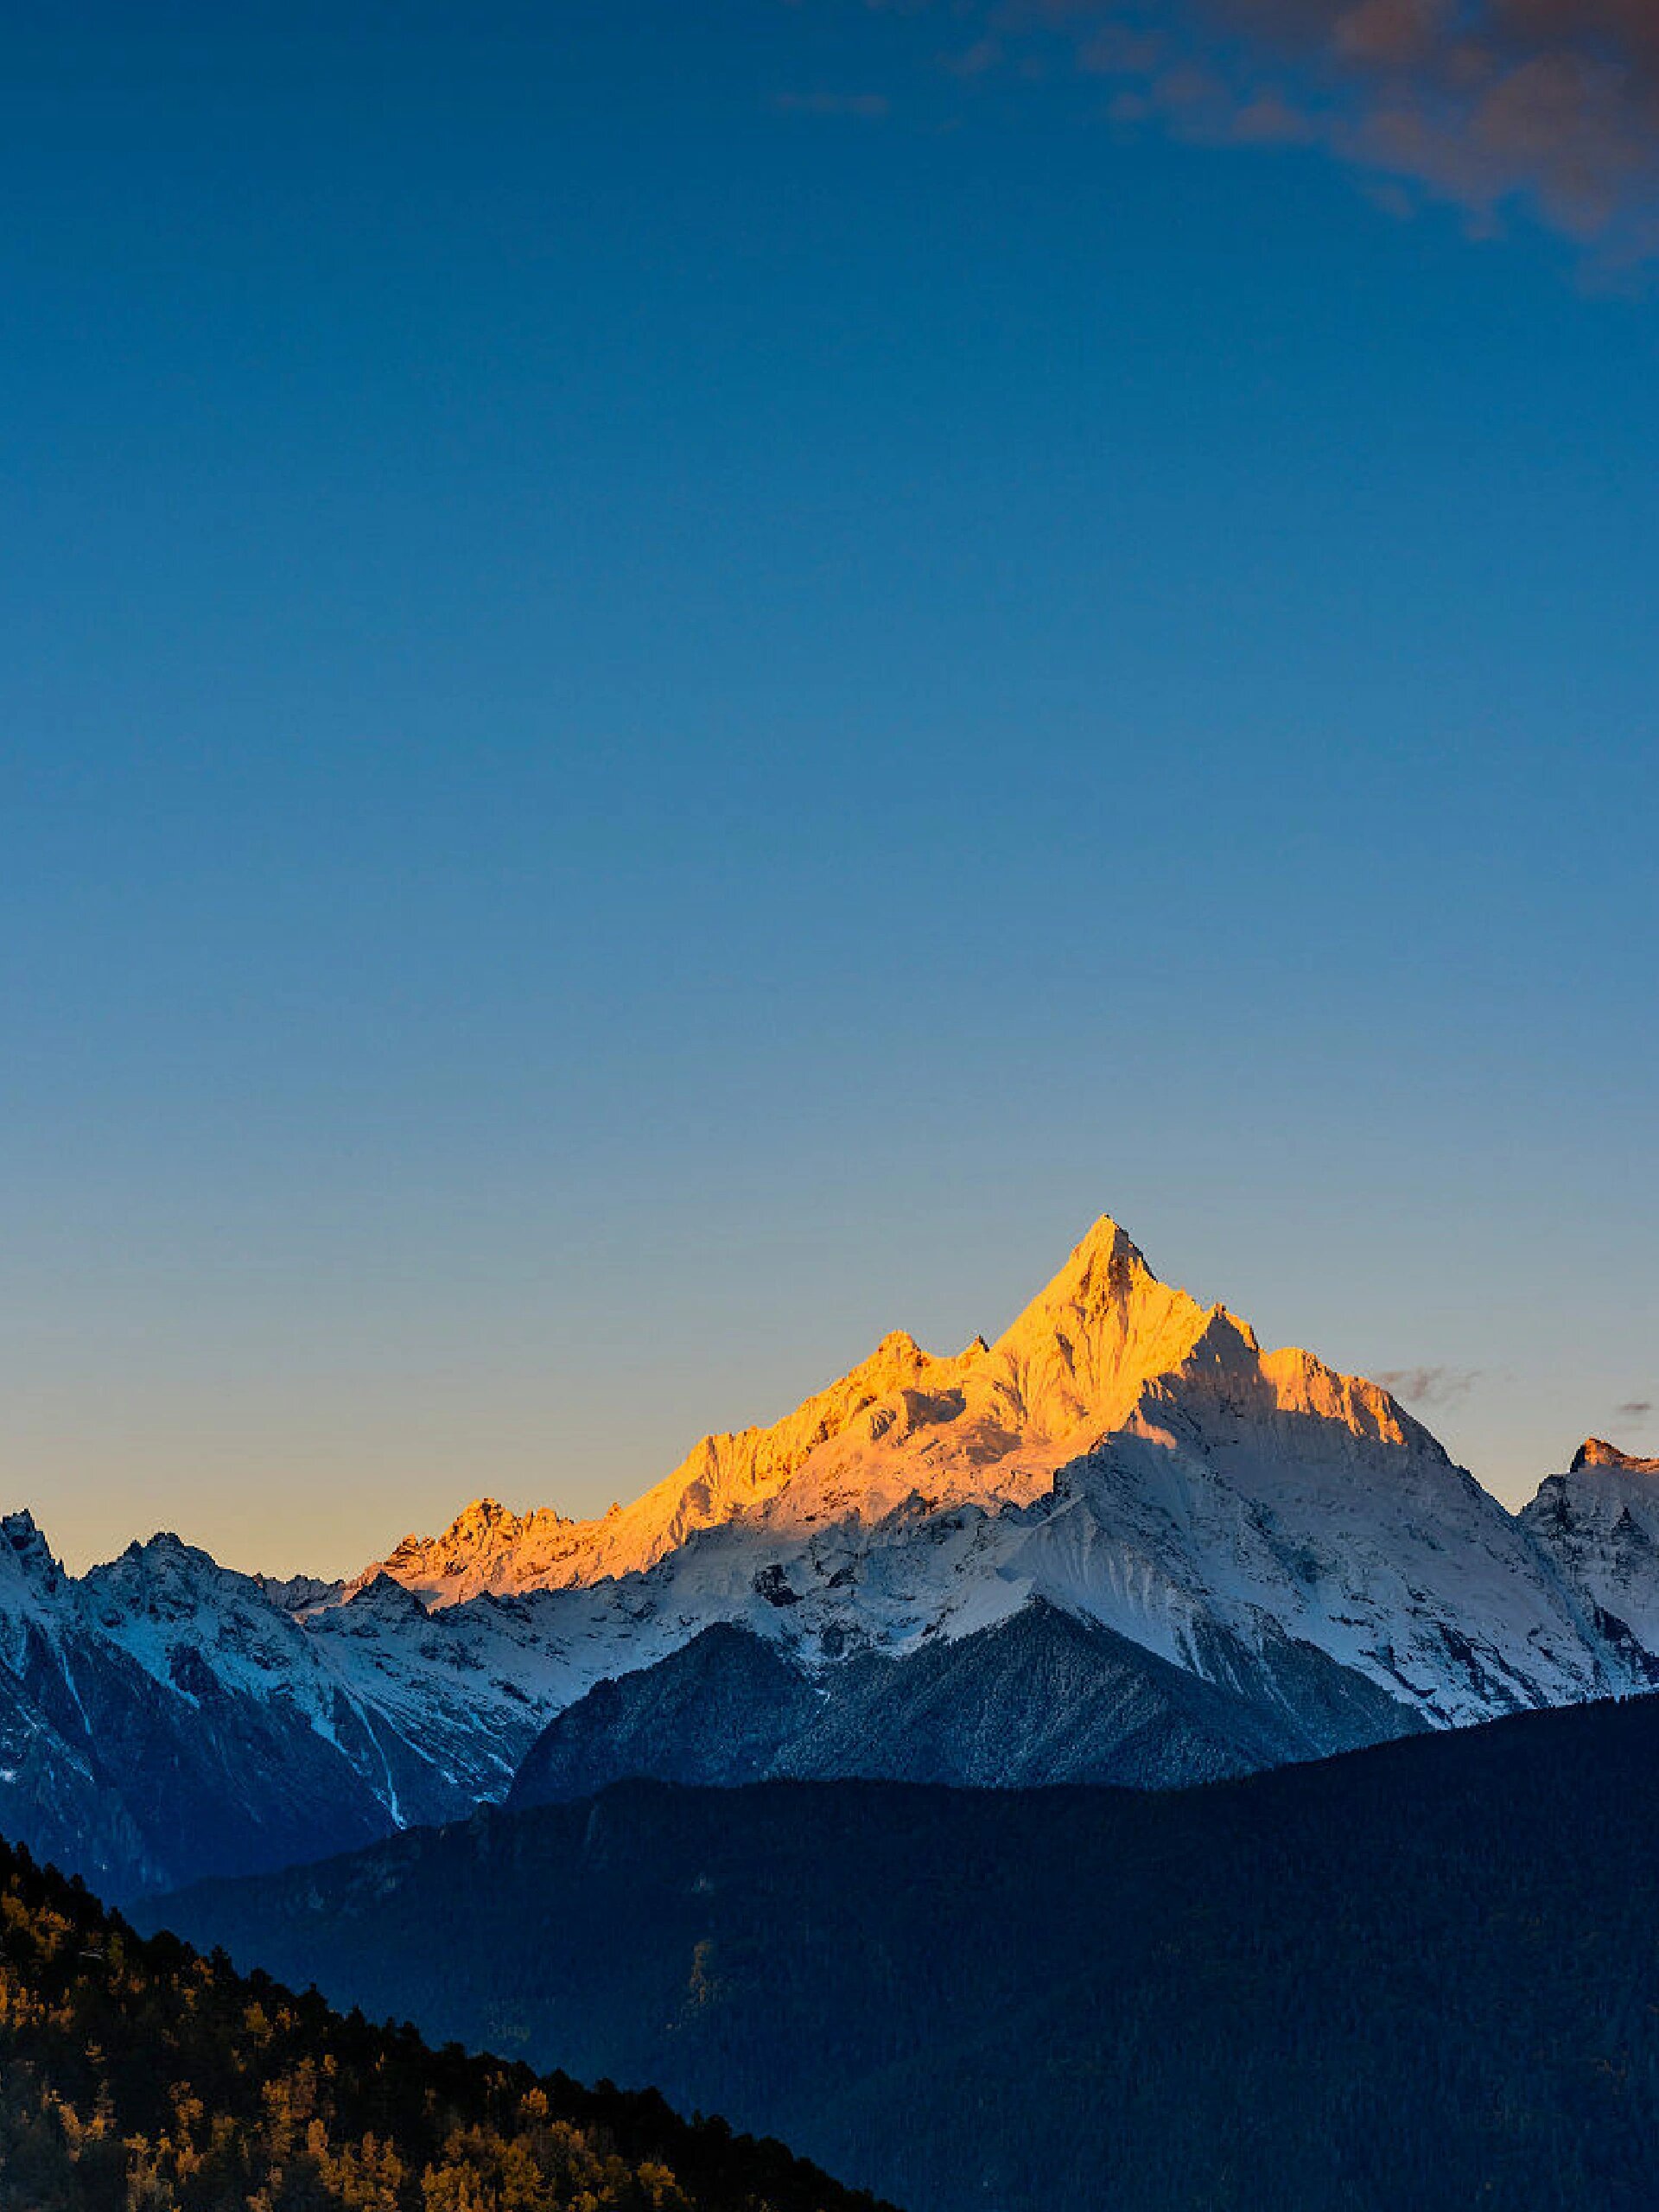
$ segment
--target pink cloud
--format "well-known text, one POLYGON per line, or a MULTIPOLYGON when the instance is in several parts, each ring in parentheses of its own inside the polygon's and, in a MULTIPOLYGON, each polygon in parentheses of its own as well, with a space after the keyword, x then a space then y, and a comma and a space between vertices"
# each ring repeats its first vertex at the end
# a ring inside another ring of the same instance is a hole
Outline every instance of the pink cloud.
POLYGON ((1107 112, 1120 122, 1159 117, 1179 135, 1259 148, 1314 145, 1366 173, 1371 185, 1457 203, 1477 232, 1494 228, 1503 211, 1523 205, 1559 232, 1626 259, 1659 250, 1659 0, 986 0, 970 9, 984 35, 969 51, 976 70, 1020 63, 1037 50, 1069 52, 1073 67, 1114 86, 1107 112))

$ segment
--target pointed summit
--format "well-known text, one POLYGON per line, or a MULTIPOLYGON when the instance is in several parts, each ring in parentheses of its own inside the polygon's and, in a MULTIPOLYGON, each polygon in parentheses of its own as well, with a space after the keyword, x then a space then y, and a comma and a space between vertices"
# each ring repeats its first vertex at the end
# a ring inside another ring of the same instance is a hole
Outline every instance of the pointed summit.
POLYGON ((1072 1250, 1065 1265, 1031 1303, 1003 1338, 1004 1342, 1034 1316, 1064 1312, 1097 1314, 1109 1306, 1130 1304, 1149 1294, 1183 1296, 1180 1293, 1170 1294, 1154 1274, 1139 1247, 1110 1216, 1101 1216, 1072 1250))
POLYGON ((1140 1249, 1114 1218, 1103 1215, 1073 1250, 1065 1264, 993 1347, 1010 1370, 1024 1421, 1052 1436, 1095 1421, 1103 1428, 1126 1419, 1147 1380, 1178 1366, 1189 1357, 1206 1325, 1208 1313, 1185 1291, 1165 1285, 1153 1273, 1140 1249))
POLYGON ((1149 1274, 1144 1255, 1120 1224, 1108 1213, 1101 1215, 1074 1249, 1069 1264, 1074 1267, 1081 1263, 1092 1268, 1103 1266, 1108 1270, 1137 1268, 1149 1274))

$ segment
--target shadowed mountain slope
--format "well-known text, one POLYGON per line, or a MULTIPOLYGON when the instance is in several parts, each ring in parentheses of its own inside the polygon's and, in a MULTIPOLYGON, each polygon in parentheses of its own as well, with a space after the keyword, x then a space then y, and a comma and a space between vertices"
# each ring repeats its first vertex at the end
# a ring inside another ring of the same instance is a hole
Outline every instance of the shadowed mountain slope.
POLYGON ((1171 1664, 1116 1634, 1034 1599, 1016 1616, 900 1661, 868 1653, 812 1677, 760 1637, 727 1624, 708 1630, 658 1665, 601 1684, 552 1721, 528 1753, 506 1802, 515 1808, 591 1795, 612 1782, 638 1777, 723 1786, 785 1775, 804 1778, 870 1777, 995 1788, 1073 1782, 1159 1789, 1225 1777, 1408 1733, 1425 1726, 1413 1712, 1313 1647, 1280 1640, 1261 1654, 1217 1637, 1205 1677, 1171 1664))

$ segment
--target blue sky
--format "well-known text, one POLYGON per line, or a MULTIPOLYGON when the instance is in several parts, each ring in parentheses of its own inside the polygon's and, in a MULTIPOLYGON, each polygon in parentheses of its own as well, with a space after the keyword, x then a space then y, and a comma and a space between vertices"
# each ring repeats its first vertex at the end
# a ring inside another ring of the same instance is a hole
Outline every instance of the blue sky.
POLYGON ((351 1567, 480 1494, 594 1509, 663 1473, 702 1429, 773 1417, 898 1325, 942 1347, 1004 1323, 1100 1211, 1122 1217, 1160 1271, 1351 1368, 1409 1372, 1430 1426, 1511 1500, 1593 1429, 1659 1452, 1655 1185, 1659 302, 1644 253, 1645 179, 1568 205, 1549 178, 1370 157, 1384 93, 1254 28, 1137 11, 1219 91, 1183 106, 1158 71, 1081 65, 1115 11, 781 5, 68 9, 17 34, 3 91, 0 594, 0 1480, 77 1561, 168 1524, 244 1566, 351 1567))

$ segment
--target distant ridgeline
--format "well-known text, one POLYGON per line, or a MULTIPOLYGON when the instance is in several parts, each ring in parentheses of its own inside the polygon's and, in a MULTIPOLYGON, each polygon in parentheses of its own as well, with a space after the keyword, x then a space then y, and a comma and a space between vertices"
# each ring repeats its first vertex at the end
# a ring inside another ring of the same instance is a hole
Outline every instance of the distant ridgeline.
POLYGON ((332 2013, 318 1995, 296 1996, 262 1974, 238 1975, 222 1956, 203 1959, 168 1936, 143 1940, 73 1884, 0 1847, 0 2212, 878 2212, 873 2200, 842 2190, 774 2143, 735 2137, 718 2121, 683 2123, 656 2095, 582 2089, 566 2078, 425 2045, 412 2027, 393 2031, 332 2013))

